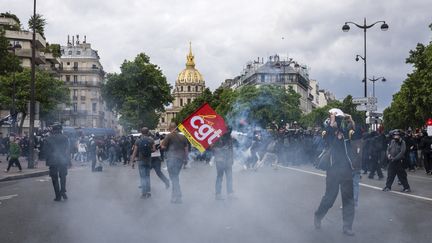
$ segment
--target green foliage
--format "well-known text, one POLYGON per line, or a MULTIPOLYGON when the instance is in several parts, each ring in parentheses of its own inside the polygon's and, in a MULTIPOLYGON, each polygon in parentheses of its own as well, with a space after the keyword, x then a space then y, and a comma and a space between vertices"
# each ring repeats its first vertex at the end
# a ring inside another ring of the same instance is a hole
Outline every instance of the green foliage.
MULTIPOLYGON (((398 128, 403 129, 410 127, 423 127, 427 119, 432 117, 432 51, 432 41, 428 45, 420 44, 422 43, 417 44, 416 49, 409 52, 409 56, 405 62, 413 65, 413 70, 404 81, 399 92, 394 95, 391 105, 384 112, 385 129, 389 130, 398 128)), ((429 27, 432 29, 432 23, 429 27)))
MULTIPOLYGON (((35 100, 40 102, 41 119, 43 119, 46 114, 55 109, 58 104, 64 103, 69 104, 69 89, 64 83, 64 82, 53 77, 47 72, 37 70, 35 77, 35 100)), ((2 104, 2 108, 8 109, 12 109, 12 99, 14 90, 13 85, 15 81, 15 102, 17 111, 22 113, 24 116, 27 115, 27 105, 30 100, 30 90, 31 70, 26 68, 22 72, 15 73, 15 80, 13 74, 4 75, 0 76, 0 85, 3 89, 0 89, 0 104, 2 104)))
POLYGON ((328 117, 328 111, 333 108, 340 108, 343 112, 351 115, 357 126, 365 126, 365 112, 360 112, 356 110, 356 105, 352 101, 352 96, 348 95, 342 102, 338 101, 333 101, 323 107, 317 108, 308 114, 302 116, 300 120, 300 124, 304 127, 322 127, 323 123, 328 117))
POLYGON ((21 28, 21 24, 19 18, 14 14, 7 12, 3 13, 0 13, 0 17, 10 18, 14 19, 17 23, 16 25, 5 26, 1 26, 6 30, 10 30, 19 31, 21 28))
POLYGON ((278 123, 282 121, 285 123, 299 120, 301 115, 300 104, 300 95, 295 92, 292 88, 286 89, 280 86, 265 85, 260 87, 248 86, 243 87, 237 91, 236 99, 231 112, 227 115, 231 126, 235 126, 243 120, 252 125, 257 125, 261 127, 266 128, 270 123, 274 122, 278 123))
POLYGON ((5 36, 5 31, 0 28, 0 75, 5 75, 9 73, 16 72, 21 70, 19 58, 14 55, 11 50, 9 50, 10 46, 9 42, 5 36))
POLYGON ((53 57, 57 58, 61 57, 61 48, 60 44, 51 44, 47 43, 44 51, 46 53, 52 53, 53 55, 53 57))
POLYGON ((219 88, 212 93, 207 88, 201 96, 197 97, 194 101, 184 107, 177 115, 175 121, 180 122, 196 110, 200 106, 206 102, 220 115, 224 117, 228 124, 235 127, 242 121, 246 121, 252 125, 257 125, 263 127, 267 127, 271 122, 283 120, 287 122, 299 120, 301 112, 299 108, 299 100, 300 96, 291 89, 287 90, 279 86, 266 86, 257 87, 253 86, 246 86, 238 90, 234 90, 227 88, 219 88))
POLYGON ((161 70, 157 65, 150 63, 150 59, 146 54, 142 53, 135 57, 134 61, 129 61, 125 60, 121 66, 121 73, 108 74, 107 81, 102 87, 102 95, 107 104, 108 108, 117 112, 121 115, 120 122, 127 130, 134 129, 139 130, 142 126, 146 126, 152 129, 156 127, 159 119, 158 113, 164 111, 164 106, 168 105, 173 100, 170 91, 171 88, 161 70))
POLYGON ((44 30, 47 22, 46 21, 41 14, 37 14, 34 16, 32 15, 29 20, 28 23, 28 25, 31 30, 35 29, 35 32, 40 34, 43 38, 45 38, 44 34, 44 30))

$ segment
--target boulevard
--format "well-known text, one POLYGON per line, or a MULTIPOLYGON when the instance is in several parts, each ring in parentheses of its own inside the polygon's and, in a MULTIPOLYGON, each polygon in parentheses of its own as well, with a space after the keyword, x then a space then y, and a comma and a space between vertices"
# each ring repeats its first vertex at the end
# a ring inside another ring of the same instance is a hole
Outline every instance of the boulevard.
POLYGON ((325 187, 325 177, 323 172, 315 170, 312 166, 281 167, 277 170, 270 168, 261 168, 257 171, 235 170, 234 175, 234 187, 236 198, 217 201, 214 197, 215 168, 196 162, 190 168, 182 170, 180 180, 183 192, 183 204, 170 204, 170 193, 152 171, 152 196, 149 200, 140 198, 138 169, 120 166, 106 167, 103 173, 91 173, 88 167, 77 167, 70 169, 68 177, 68 190, 69 200, 60 203, 54 202, 51 182, 49 176, 32 178, 0 183, 0 207, 1 227, 0 242, 27 242, 31 243, 46 242, 330 242, 428 242, 432 237, 430 222, 432 215, 432 194, 428 187, 432 180, 420 171, 408 175, 413 192, 409 194, 396 193, 402 188, 395 183, 393 188, 395 192, 383 192, 379 189, 384 185, 384 181, 371 180, 364 176, 361 180, 359 206, 356 210, 354 228, 357 236, 351 237, 342 234, 341 202, 339 197, 324 220, 321 231, 313 228, 313 213, 318 205, 325 187))

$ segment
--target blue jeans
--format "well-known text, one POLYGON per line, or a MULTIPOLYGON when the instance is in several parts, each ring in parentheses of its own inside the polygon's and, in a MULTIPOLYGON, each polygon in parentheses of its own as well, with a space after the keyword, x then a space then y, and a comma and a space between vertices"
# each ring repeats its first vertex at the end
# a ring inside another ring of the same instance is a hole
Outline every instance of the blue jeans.
POLYGON ((409 154, 409 160, 410 164, 409 167, 410 169, 414 169, 415 167, 416 165, 417 167, 417 151, 410 151, 409 154))
POLYGON ((168 158, 167 161, 167 167, 169 175, 172 185, 172 199, 178 199, 182 197, 182 195, 179 180, 179 175, 183 165, 183 159, 175 158, 168 158))
POLYGON ((358 206, 359 190, 360 177, 361 177, 359 169, 358 171, 356 170, 357 171, 353 171, 353 187, 354 203, 356 207, 358 206))
POLYGON ((227 193, 228 194, 234 193, 233 192, 232 179, 232 165, 229 164, 225 161, 216 161, 217 178, 216 179, 215 189, 216 195, 221 194, 223 177, 224 173, 226 177, 227 193))
POLYGON ((149 193, 151 192, 150 175, 151 167, 151 163, 150 165, 149 161, 144 161, 140 160, 139 162, 138 160, 138 165, 140 177, 141 189, 142 194, 149 193))

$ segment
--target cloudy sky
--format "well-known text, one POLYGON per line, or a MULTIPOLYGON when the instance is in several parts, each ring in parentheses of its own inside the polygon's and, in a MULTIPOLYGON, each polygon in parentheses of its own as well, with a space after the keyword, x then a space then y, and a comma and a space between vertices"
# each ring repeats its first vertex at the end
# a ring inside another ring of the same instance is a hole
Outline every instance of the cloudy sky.
MULTIPOLYGON (((332 91, 339 99, 351 93, 354 97, 363 96, 363 64, 355 61, 355 54, 363 54, 363 31, 353 26, 348 33, 341 32, 341 28, 345 21, 362 22, 365 16, 369 24, 379 20, 385 20, 391 28, 386 32, 381 31, 379 24, 368 30, 367 34, 368 76, 386 76, 387 83, 376 83, 376 93, 379 98, 380 110, 390 104, 392 95, 396 92, 412 67, 404 63, 409 51, 418 43, 428 43, 431 39, 432 33, 428 27, 432 20, 432 3, 428 0, 302 0, 274 0, 270 1, 230 0, 160 0, 38 0, 37 12, 47 18, 46 35, 48 42, 66 44, 68 34, 84 36, 100 54, 102 64, 107 72, 118 72, 120 64, 126 59, 133 59, 139 52, 144 52, 150 56, 152 62, 160 66, 170 83, 174 84, 176 76, 184 67, 189 42, 191 40, 197 67, 204 76, 207 84, 212 89, 217 88, 223 80, 239 75, 247 61, 262 57, 266 58, 276 53, 291 57, 310 68, 310 77, 317 80, 322 88, 332 91)), ((27 21, 32 12, 33 0, 0 0, 0 12, 8 11, 17 15, 27 29, 27 21)))

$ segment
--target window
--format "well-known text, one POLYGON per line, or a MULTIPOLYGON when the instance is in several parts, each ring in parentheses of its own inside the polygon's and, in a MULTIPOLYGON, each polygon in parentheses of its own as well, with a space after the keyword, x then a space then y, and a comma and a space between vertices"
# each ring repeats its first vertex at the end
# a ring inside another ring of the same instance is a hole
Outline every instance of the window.
POLYGON ((70 64, 70 62, 67 62, 68 67, 70 64))
POLYGON ((189 97, 187 100, 188 105, 190 102, 191 104, 191 99, 189 97))
POLYGON ((165 123, 165 118, 163 116, 161 119, 161 123, 165 123))
POLYGON ((74 89, 73 91, 73 95, 76 96, 78 96, 78 89, 74 89))
POLYGON ((92 103, 92 112, 95 113, 96 113, 97 107, 97 103, 92 103))
POLYGON ((79 50, 75 53, 78 55, 82 54, 81 53, 79 50))
POLYGON ((76 83, 78 82, 78 75, 74 75, 73 78, 73 82, 76 83))
POLYGON ((72 50, 68 51, 68 55, 72 55, 72 51, 70 51, 72 50))
POLYGON ((188 86, 188 92, 192 91, 191 90, 191 86, 188 86))
POLYGON ((78 107, 77 103, 73 103, 73 111, 75 111, 75 113, 78 109, 78 107))
POLYGON ((78 69, 78 62, 74 62, 74 69, 78 69))
POLYGON ((70 75, 65 75, 66 81, 66 82, 70 82, 70 75))
POLYGON ((195 91, 198 92, 198 86, 195 86, 195 91))
POLYGON ((181 86, 180 89, 181 92, 183 92, 183 86, 181 86))
POLYGON ((93 64, 92 67, 92 69, 97 69, 97 68, 96 64, 93 64))
POLYGON ((180 99, 180 105, 182 108, 183 104, 183 99, 180 99))

